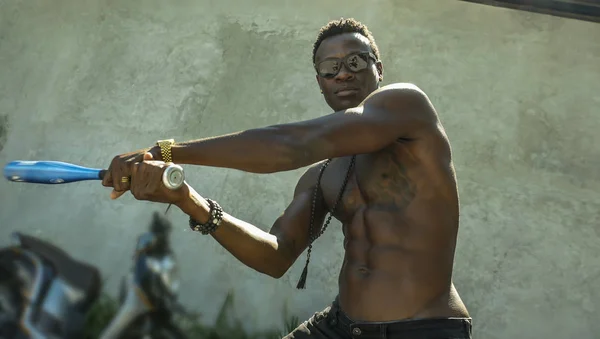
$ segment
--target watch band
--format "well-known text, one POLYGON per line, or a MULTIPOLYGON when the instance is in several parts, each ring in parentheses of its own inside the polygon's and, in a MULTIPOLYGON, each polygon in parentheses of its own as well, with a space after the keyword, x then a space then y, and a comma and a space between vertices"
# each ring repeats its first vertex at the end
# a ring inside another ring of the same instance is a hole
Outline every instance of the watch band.
POLYGON ((164 139, 166 140, 161 140, 157 141, 157 144, 160 148, 162 160, 166 163, 173 162, 172 157, 171 146, 175 143, 174 139, 164 139))

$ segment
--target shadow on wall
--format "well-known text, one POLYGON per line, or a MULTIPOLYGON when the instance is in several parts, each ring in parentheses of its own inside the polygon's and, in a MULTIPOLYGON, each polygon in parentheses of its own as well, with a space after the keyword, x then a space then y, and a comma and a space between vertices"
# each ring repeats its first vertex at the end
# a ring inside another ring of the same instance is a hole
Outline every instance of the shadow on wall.
POLYGON ((8 129, 8 115, 0 115, 0 152, 2 151, 5 143, 7 139, 8 129))

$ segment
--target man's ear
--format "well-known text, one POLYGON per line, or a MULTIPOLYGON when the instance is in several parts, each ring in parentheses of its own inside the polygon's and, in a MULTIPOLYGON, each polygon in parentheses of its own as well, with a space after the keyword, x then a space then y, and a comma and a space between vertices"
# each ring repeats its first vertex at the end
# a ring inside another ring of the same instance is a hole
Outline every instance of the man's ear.
POLYGON ((323 91, 321 87, 320 81, 319 80, 319 76, 317 75, 315 75, 315 78, 319 88, 320 92, 323 93, 323 91))

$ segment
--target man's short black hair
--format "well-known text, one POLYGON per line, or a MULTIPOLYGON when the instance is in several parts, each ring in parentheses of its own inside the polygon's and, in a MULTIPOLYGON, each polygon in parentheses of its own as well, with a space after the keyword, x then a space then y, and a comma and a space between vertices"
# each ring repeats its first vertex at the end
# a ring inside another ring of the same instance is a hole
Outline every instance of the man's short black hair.
POLYGON ((315 56, 317 51, 323 40, 330 37, 346 33, 359 33, 368 39, 373 53, 379 61, 380 58, 379 51, 372 34, 367 27, 367 26, 358 21, 353 18, 346 19, 342 18, 340 19, 331 21, 321 28, 313 47, 313 65, 315 62, 315 56))

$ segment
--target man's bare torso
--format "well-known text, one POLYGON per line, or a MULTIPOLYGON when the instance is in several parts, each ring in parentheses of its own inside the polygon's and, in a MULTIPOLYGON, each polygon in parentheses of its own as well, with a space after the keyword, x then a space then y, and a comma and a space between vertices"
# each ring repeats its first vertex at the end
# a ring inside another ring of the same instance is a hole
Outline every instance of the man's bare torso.
MULTIPOLYGON (((389 321, 412 318, 443 317, 469 317, 468 313, 452 283, 452 270, 459 219, 458 194, 450 147, 444 132, 440 129, 437 133, 419 140, 399 141, 377 153, 357 155, 355 164, 341 202, 334 216, 343 223, 345 256, 339 278, 339 293, 341 309, 354 320, 371 321, 389 321)), ((335 203, 347 172, 351 157, 335 158, 324 172, 321 185, 327 209, 331 210, 335 203)), ((306 173, 315 183, 321 163, 317 164, 306 173)))

